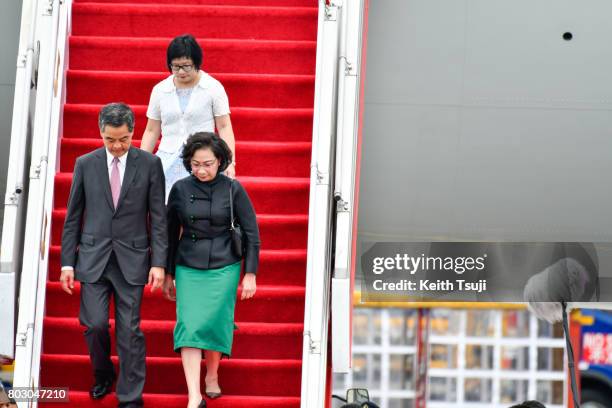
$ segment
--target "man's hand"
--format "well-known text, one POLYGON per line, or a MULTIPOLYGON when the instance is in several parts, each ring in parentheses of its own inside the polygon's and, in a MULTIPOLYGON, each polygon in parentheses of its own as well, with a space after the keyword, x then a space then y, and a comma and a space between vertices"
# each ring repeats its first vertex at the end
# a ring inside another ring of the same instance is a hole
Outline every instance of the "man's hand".
POLYGON ((255 295, 256 289, 256 275, 253 273, 246 273, 242 281, 242 289, 241 300, 250 299, 255 295))
POLYGON ((174 278, 171 274, 166 274, 164 280, 162 292, 165 298, 169 300, 174 301, 176 300, 176 290, 174 282, 174 278))
POLYGON ((150 269, 148 283, 151 287, 152 294, 156 289, 161 289, 164 279, 165 271, 164 273, 164 268, 158 267, 151 267, 150 269))
POLYGON ((71 295, 72 295, 72 289, 74 289, 74 270, 72 269, 65 269, 61 271, 60 280, 62 289, 67 293, 71 295))

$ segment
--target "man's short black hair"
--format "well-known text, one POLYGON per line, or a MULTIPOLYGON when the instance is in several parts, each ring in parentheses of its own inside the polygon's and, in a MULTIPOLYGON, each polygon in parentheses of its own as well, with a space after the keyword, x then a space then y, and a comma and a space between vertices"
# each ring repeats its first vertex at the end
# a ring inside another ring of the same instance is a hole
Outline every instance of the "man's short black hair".
POLYGON ((172 71, 171 66, 172 60, 180 58, 191 58, 196 69, 199 70, 202 63, 203 54, 201 48, 194 37, 190 34, 184 34, 174 38, 167 47, 167 66, 170 72, 172 71))
POLYGON ((120 127, 124 125, 127 125, 129 131, 132 132, 135 124, 134 113, 128 105, 122 102, 118 102, 116 103, 110 103, 102 107, 99 113, 98 122, 100 131, 104 133, 105 126, 108 125, 112 127, 120 127))
POLYGON ((186 141, 181 154, 184 166, 187 172, 191 172, 191 161, 196 151, 200 149, 210 149, 219 161, 219 167, 218 172, 222 172, 227 169, 227 168, 232 161, 232 153, 226 142, 215 133, 211 132, 198 132, 191 135, 186 141))

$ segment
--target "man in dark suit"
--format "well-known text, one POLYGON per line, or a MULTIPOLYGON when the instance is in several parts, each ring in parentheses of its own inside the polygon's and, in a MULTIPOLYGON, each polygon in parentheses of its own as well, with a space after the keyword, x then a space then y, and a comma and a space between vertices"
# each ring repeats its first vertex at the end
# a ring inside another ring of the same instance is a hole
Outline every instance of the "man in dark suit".
POLYGON ((145 339, 140 327, 140 308, 145 283, 151 285, 151 292, 162 286, 167 258, 167 228, 165 204, 165 181, 160 158, 131 146, 134 124, 134 114, 128 106, 122 103, 113 103, 102 107, 99 116, 99 129, 105 146, 78 158, 75 165, 62 238, 62 268, 60 280, 64 290, 71 295, 75 278, 81 282, 80 321, 86 328, 85 335, 94 371, 95 383, 90 392, 91 398, 98 399, 109 393, 116 375, 111 360, 109 325, 109 299, 113 293, 115 305, 116 340, 119 359, 119 373, 116 392, 120 407, 142 407, 142 395, 145 379, 145 339))

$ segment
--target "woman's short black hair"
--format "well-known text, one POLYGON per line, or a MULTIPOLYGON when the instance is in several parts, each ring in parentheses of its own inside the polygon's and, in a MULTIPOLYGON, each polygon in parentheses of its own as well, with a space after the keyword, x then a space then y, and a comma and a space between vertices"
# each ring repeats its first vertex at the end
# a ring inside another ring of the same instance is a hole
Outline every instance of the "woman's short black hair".
POLYGON ((226 142, 215 133, 211 132, 198 132, 189 136, 183 147, 181 156, 187 172, 191 172, 191 161, 196 151, 200 149, 210 149, 213 153, 220 163, 218 172, 222 172, 227 169, 227 168, 232 161, 232 153, 226 142))
POLYGON ((194 37, 190 34, 184 34, 174 38, 167 47, 167 67, 172 72, 171 65, 172 60, 185 57, 191 59, 196 69, 199 70, 202 63, 203 54, 201 48, 194 37))

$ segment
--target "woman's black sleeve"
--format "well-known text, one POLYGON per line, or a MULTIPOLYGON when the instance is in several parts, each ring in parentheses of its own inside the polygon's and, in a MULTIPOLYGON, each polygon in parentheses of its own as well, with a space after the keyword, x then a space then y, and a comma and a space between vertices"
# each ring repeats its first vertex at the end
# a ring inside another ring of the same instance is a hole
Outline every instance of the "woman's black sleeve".
POLYGON ((179 196, 176 184, 172 188, 169 195, 167 206, 168 237, 168 248, 167 273, 173 276, 175 275, 176 257, 180 236, 180 228, 181 226, 178 214, 179 202, 179 196))
POLYGON ((245 251, 245 273, 257 273, 259 261, 260 242, 259 231, 255 212, 251 201, 246 191, 238 181, 234 180, 233 198, 235 215, 242 229, 245 251))

